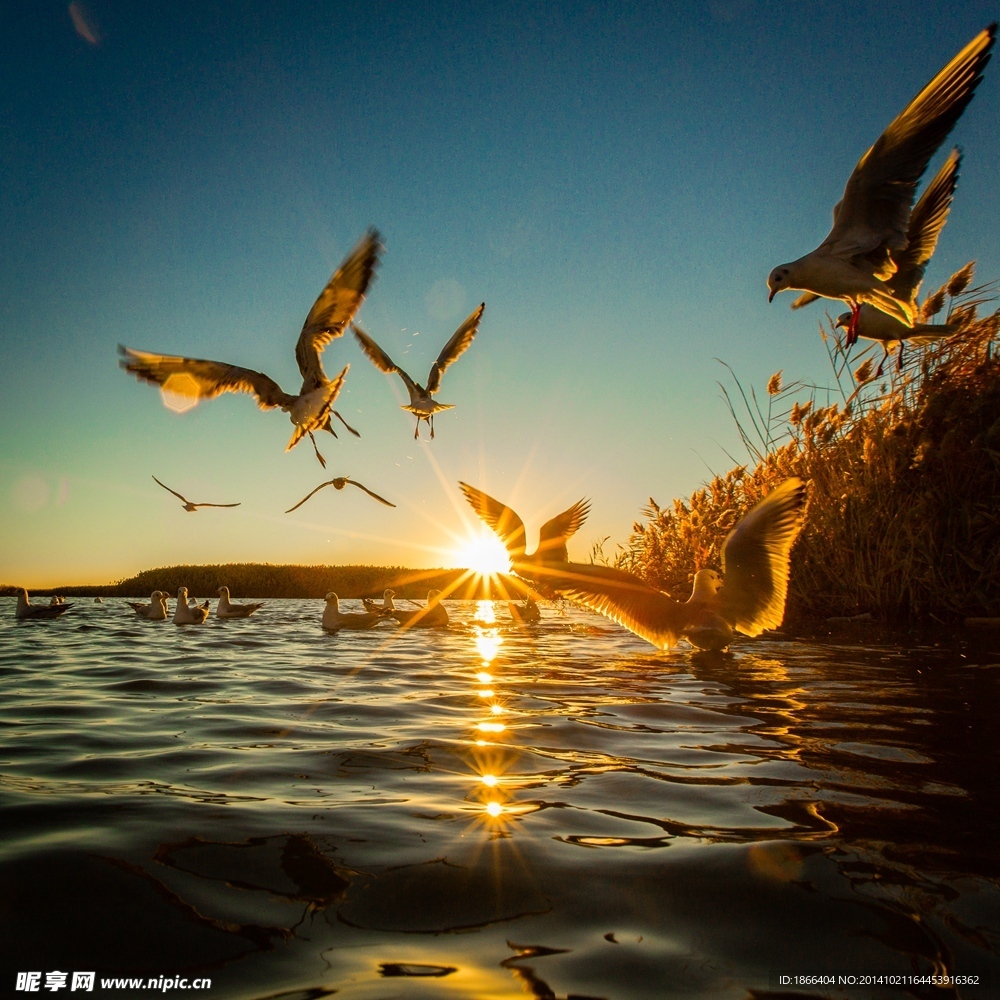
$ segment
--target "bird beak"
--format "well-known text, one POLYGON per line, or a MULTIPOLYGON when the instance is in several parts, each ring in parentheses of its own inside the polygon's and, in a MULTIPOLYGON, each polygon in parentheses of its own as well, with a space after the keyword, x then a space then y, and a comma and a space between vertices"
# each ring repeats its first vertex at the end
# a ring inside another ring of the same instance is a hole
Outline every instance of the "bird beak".
POLYGON ((776 293, 776 290, 772 289, 769 293, 768 300, 769 304, 773 299, 776 293))

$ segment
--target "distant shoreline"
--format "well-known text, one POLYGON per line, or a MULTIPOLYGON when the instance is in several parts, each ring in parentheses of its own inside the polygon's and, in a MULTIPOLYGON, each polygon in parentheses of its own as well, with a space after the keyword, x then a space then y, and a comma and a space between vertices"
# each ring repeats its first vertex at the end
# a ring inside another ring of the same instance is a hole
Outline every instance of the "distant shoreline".
MULTIPOLYGON (((145 570, 112 584, 63 586, 30 589, 31 594, 42 597, 56 594, 67 597, 148 597, 153 590, 162 590, 172 595, 183 585, 193 597, 215 597, 220 586, 228 586, 234 598, 321 598, 331 591, 346 599, 381 595, 385 589, 393 589, 399 597, 425 598, 430 589, 440 590, 457 599, 502 597, 509 593, 519 593, 524 586, 511 582, 509 576, 501 579, 504 593, 490 595, 488 582, 464 569, 415 569, 397 566, 348 565, 344 566, 253 563, 230 563, 203 565, 178 565, 145 570)), ((16 596, 17 584, 2 584, 0 596, 16 596)))

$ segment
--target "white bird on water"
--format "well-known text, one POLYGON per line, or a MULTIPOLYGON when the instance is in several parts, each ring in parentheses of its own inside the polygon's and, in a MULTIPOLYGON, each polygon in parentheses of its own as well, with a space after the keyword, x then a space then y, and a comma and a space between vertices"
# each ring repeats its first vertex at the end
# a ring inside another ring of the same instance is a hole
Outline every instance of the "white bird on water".
POLYGON ((395 591, 386 588, 383 593, 382 605, 379 605, 376 600, 365 598, 361 599, 366 611, 373 612, 385 612, 395 610, 394 600, 395 591))
POLYGON ((152 477, 156 483, 182 501, 184 510, 190 512, 194 512, 200 507, 233 507, 241 505, 240 503, 222 504, 198 502, 197 503, 187 500, 184 496, 168 487, 160 481, 154 475, 152 477))
POLYGON ((322 628, 327 631, 335 632, 343 629, 350 630, 365 630, 373 628, 382 621, 387 620, 387 615, 380 612, 340 612, 338 594, 331 592, 325 596, 326 605, 322 618, 322 628))
MULTIPOLYGON (((898 270, 886 282, 898 300, 909 302, 913 313, 917 312, 917 296, 927 264, 934 253, 939 236, 947 220, 956 187, 961 159, 961 152, 955 148, 925 191, 911 214, 907 232, 908 247, 892 256, 898 270)), ((885 352, 874 377, 880 377, 892 347, 898 344, 897 368, 902 370, 904 344, 923 345, 950 335, 960 328, 954 324, 915 323, 909 328, 892 317, 864 303, 861 308, 855 330, 857 337, 880 342, 885 352)), ((850 331, 851 312, 840 314, 835 326, 850 331)))
POLYGON ((799 478, 789 478, 773 490, 744 517, 726 539, 722 549, 722 573, 706 568, 696 572, 691 597, 682 604, 631 574, 608 567, 582 564, 565 564, 562 577, 551 584, 561 594, 612 619, 663 650, 672 647, 683 636, 700 649, 721 650, 729 646, 736 630, 752 637, 767 629, 778 627, 783 621, 789 574, 790 549, 802 528, 806 498, 806 487, 799 478))
POLYGON ((216 608, 217 617, 224 619, 246 618, 264 606, 264 602, 241 604, 231 603, 230 594, 228 586, 221 586, 218 590, 219 598, 216 608))
POLYGON ((781 290, 798 289, 828 298, 845 300, 851 307, 853 318, 848 342, 854 342, 861 303, 868 303, 908 327, 914 322, 912 304, 899 298, 886 282, 897 269, 892 256, 907 247, 907 227, 917 184, 929 162, 972 98, 990 56, 997 25, 992 23, 963 48, 913 99, 858 162, 846 186, 843 197, 834 210, 834 226, 821 245, 803 257, 774 269, 768 277, 769 301, 781 290))
POLYGON ((417 416, 414 439, 418 439, 420 422, 425 420, 430 426, 430 438, 434 438, 434 414, 452 408, 454 404, 442 404, 431 398, 438 392, 444 371, 462 355, 471 343, 477 332, 485 307, 483 302, 459 327, 442 350, 430 369, 426 388, 418 384, 389 357, 381 347, 353 323, 354 333, 365 354, 379 370, 387 374, 397 373, 403 381, 409 393, 410 402, 400 406, 417 416))
POLYGON ((26 589, 19 588, 15 616, 19 620, 38 620, 58 618, 74 605, 65 603, 59 603, 47 605, 31 605, 26 589))
POLYGON ((209 603, 207 599, 202 606, 188 605, 188 593, 187 588, 182 586, 178 589, 176 606, 173 620, 173 624, 203 624, 209 615, 209 603))
POLYGON ((288 414, 296 428, 286 447, 287 452, 308 433, 321 466, 326 464, 317 447, 313 432, 325 430, 336 436, 331 424, 331 412, 353 433, 357 434, 332 407, 342 387, 349 365, 332 379, 328 378, 321 364, 321 353, 332 339, 342 336, 361 304, 377 267, 382 246, 378 232, 373 229, 366 234, 333 275, 307 316, 294 351, 303 382, 298 396, 284 392, 276 382, 263 373, 222 362, 143 352, 119 345, 120 366, 140 379, 159 386, 166 393, 198 400, 213 398, 225 392, 247 393, 255 396, 261 410, 279 407, 288 414))
POLYGON ((150 621, 161 621, 167 618, 167 607, 166 594, 159 590, 154 590, 151 595, 150 603, 146 604, 135 602, 126 602, 135 612, 138 616, 150 621))
POLYGON ((413 611, 397 609, 392 610, 388 613, 401 625, 406 629, 415 628, 441 628, 448 627, 449 623, 448 612, 440 600, 441 590, 432 590, 428 592, 426 605, 413 611))

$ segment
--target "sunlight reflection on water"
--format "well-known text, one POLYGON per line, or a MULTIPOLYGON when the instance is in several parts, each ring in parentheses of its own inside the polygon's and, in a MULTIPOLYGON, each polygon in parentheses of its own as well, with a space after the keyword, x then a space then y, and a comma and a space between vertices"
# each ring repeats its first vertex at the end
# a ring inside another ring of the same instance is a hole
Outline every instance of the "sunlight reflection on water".
POLYGON ((1000 974, 997 823, 994 819, 998 656, 960 661, 939 650, 864 649, 786 641, 747 641, 732 658, 680 650, 664 655, 590 613, 544 606, 542 623, 519 628, 489 602, 450 603, 451 629, 325 635, 318 625, 323 602, 273 600, 251 619, 188 628, 139 620, 117 599, 78 606, 57 622, 16 624, 9 599, 0 599, 0 694, 6 726, 0 733, 0 887, 0 929, 22 969, 209 970, 215 997, 262 997, 290 991, 335 990, 344 998, 380 997, 385 977, 420 979, 420 996, 740 997, 769 988, 769 972, 780 968, 931 969, 1000 974))

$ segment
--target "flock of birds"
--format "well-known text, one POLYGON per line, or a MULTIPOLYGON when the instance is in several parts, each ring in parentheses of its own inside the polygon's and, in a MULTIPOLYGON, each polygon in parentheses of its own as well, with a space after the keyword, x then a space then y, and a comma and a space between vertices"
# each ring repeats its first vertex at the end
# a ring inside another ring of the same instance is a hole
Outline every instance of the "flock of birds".
MULTIPOLYGON (((803 292, 792 305, 797 309, 821 297, 843 301, 851 308, 836 320, 850 348, 860 337, 882 343, 884 351, 878 375, 891 351, 898 347, 900 368, 905 343, 919 344, 955 333, 954 325, 918 323, 917 292, 953 202, 962 156, 955 148, 914 206, 917 183, 972 98, 991 55, 998 25, 992 24, 979 33, 922 88, 858 162, 833 213, 833 228, 816 250, 772 270, 768 278, 769 302, 784 289, 803 292)), ((509 604, 513 620, 526 625, 540 620, 534 594, 571 599, 615 620, 659 648, 669 648, 683 636, 700 649, 726 649, 737 631, 753 637, 783 620, 792 547, 804 524, 806 484, 792 477, 773 490, 742 519, 723 544, 721 573, 707 567, 696 573, 690 598, 680 603, 631 574, 611 567, 569 562, 566 543, 588 517, 589 503, 583 499, 541 526, 536 552, 527 555, 524 522, 511 508, 465 482, 459 487, 478 516, 498 535, 509 553, 512 574, 522 582, 526 601, 509 604)), ((456 330, 431 367, 425 387, 414 381, 353 319, 374 276, 382 249, 379 234, 372 228, 333 275, 307 316, 294 351, 303 382, 297 396, 285 392, 264 373, 220 362, 144 352, 119 345, 121 368, 166 392, 199 400, 230 392, 253 394, 262 409, 282 408, 295 426, 286 451, 308 434, 321 465, 326 466, 313 434, 323 429, 336 436, 332 416, 357 435, 333 407, 349 369, 348 364, 331 380, 322 368, 321 352, 350 325, 365 356, 384 374, 399 374, 410 396, 405 408, 416 416, 415 439, 424 420, 434 438, 433 415, 450 407, 435 400, 444 372, 469 348, 483 318, 483 303, 456 330)), ((330 631, 371 628, 391 618, 403 626, 445 627, 449 620, 438 591, 429 593, 427 605, 414 612, 394 608, 392 591, 386 591, 381 605, 366 599, 363 613, 341 612, 337 594, 327 594, 322 626, 330 631)), ((180 624, 204 622, 209 608, 188 605, 186 588, 179 589, 174 621, 180 624)), ((17 617, 57 618, 70 605, 31 606, 22 590, 17 617)), ((261 605, 233 605, 223 586, 217 611, 219 617, 247 617, 261 605)), ((387 506, 395 505, 349 477, 339 477, 320 485, 287 512, 297 509, 323 487, 354 485, 387 506)), ((132 605, 143 618, 166 619, 166 596, 157 590, 148 605, 132 605)), ((185 510, 237 504, 196 504, 157 481, 182 501, 185 510)))

